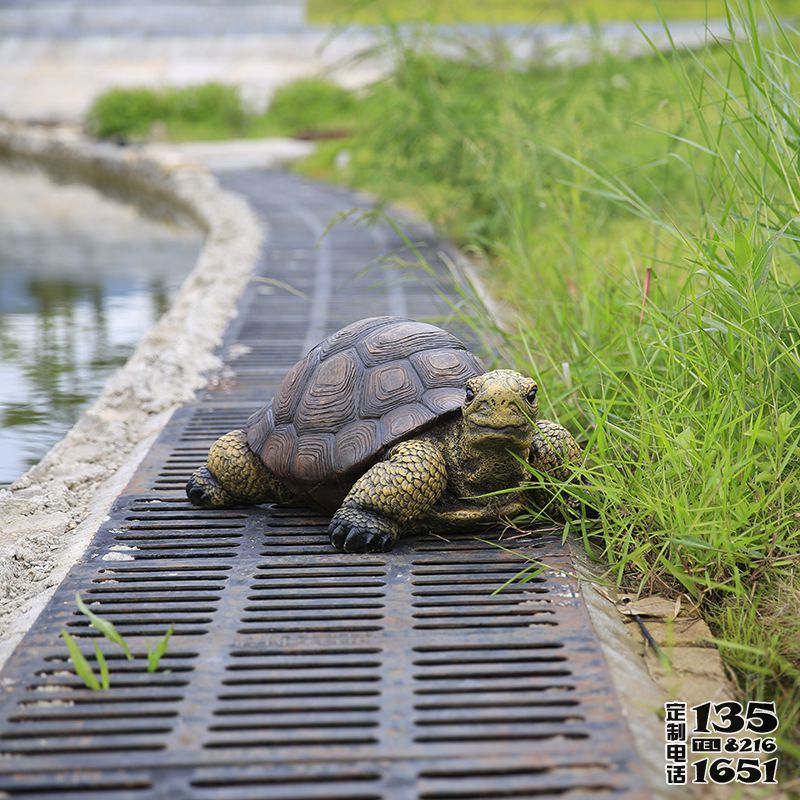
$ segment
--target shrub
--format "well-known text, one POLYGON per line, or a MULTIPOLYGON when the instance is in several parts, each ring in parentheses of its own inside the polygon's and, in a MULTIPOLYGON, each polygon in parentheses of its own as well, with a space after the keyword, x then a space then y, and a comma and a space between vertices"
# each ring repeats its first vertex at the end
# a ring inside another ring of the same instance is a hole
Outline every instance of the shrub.
POLYGON ((236 88, 216 83, 207 84, 178 88, 149 89, 145 88, 113 89, 102 94, 96 99, 87 115, 87 128, 92 134, 101 138, 117 137, 144 138, 150 137, 156 124, 163 126, 165 134, 173 139, 187 135, 202 138, 211 138, 240 135, 244 130, 248 118, 236 88))
POLYGON ((357 104, 352 92, 324 79, 309 78, 298 80, 277 89, 271 101, 267 115, 276 127, 294 134, 342 125, 350 125, 357 104))

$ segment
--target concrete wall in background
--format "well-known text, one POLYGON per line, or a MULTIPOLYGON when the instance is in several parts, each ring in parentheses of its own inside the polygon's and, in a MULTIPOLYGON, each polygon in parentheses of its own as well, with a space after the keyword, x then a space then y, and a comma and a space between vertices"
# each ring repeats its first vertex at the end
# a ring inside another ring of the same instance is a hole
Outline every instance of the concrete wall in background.
POLYGON ((301 27, 305 22, 306 0, 164 0, 124 0, 117 2, 106 0, 0 0, 0 36, 50 36, 64 38, 101 35, 184 36, 233 35, 267 33, 301 27))

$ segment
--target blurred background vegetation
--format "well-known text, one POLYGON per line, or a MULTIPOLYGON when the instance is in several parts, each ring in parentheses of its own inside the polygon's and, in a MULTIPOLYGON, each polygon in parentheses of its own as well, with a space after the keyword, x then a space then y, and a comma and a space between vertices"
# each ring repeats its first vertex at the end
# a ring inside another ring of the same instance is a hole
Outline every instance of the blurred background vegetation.
MULTIPOLYGON (((396 22, 475 22, 508 23, 569 22, 635 20, 653 20, 663 16, 672 20, 721 17, 725 15, 725 0, 666 0, 658 4, 648 0, 573 0, 568 4, 550 0, 443 0, 306 0, 309 22, 323 24, 357 23, 362 24, 381 24, 389 20, 396 22)), ((788 14, 797 13, 797 4, 792 0, 778 0, 771 5, 776 12, 788 14)))

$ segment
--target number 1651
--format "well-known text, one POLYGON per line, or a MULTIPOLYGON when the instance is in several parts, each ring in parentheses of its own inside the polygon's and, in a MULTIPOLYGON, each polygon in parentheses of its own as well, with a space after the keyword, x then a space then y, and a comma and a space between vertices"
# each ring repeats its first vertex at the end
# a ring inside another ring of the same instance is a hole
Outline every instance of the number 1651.
POLYGON ((745 784, 754 784, 758 783, 771 784, 777 784, 776 776, 778 759, 774 758, 762 763, 756 758, 743 758, 735 761, 731 758, 718 758, 711 761, 704 759, 694 762, 694 784, 706 784, 710 781, 717 784, 726 784, 735 781, 745 784))

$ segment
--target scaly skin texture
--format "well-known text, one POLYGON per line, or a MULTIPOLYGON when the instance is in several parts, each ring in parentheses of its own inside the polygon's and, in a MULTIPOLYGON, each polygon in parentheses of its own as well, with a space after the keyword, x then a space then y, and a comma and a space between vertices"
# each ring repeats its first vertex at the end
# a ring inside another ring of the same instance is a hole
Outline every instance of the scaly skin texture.
POLYGON ((418 439, 400 443, 390 451, 388 459, 375 465, 357 480, 332 519, 329 529, 333 545, 348 552, 389 551, 399 536, 402 525, 425 515, 440 499, 447 486, 447 472, 445 460, 440 448, 432 441, 418 439))
MULTIPOLYGON (((527 502, 557 512, 576 502, 559 500, 546 479, 569 480, 572 465, 581 459, 580 448, 568 431, 556 423, 537 419, 536 382, 510 370, 496 370, 466 381, 466 399, 459 417, 444 419, 426 433, 395 445, 384 458, 358 477, 328 527, 334 547, 349 552, 388 552, 402 533, 424 530, 462 530, 520 515, 527 502), (534 466, 544 477, 540 484, 523 492, 506 492, 533 479, 526 464, 534 466)), ((289 501, 293 496, 250 449, 243 431, 234 431, 220 438, 209 451, 208 465, 196 471, 186 488, 194 504, 210 507, 289 501)))
MULTIPOLYGON (((581 448, 567 430, 555 422, 539 419, 536 423, 537 434, 534 438, 529 457, 530 462, 537 470, 563 482, 568 481, 571 476, 570 465, 579 462, 581 458, 581 448)), ((580 502, 576 497, 557 498, 545 483, 541 486, 527 491, 536 506, 559 513, 558 503, 563 503, 573 510, 580 510, 580 502)))
POLYGON ((292 498, 292 494, 277 477, 272 474, 250 448, 243 430, 234 430, 220 437, 209 450, 207 465, 196 470, 186 485, 187 496, 193 504, 202 507, 217 508, 273 502, 286 502, 292 498))

